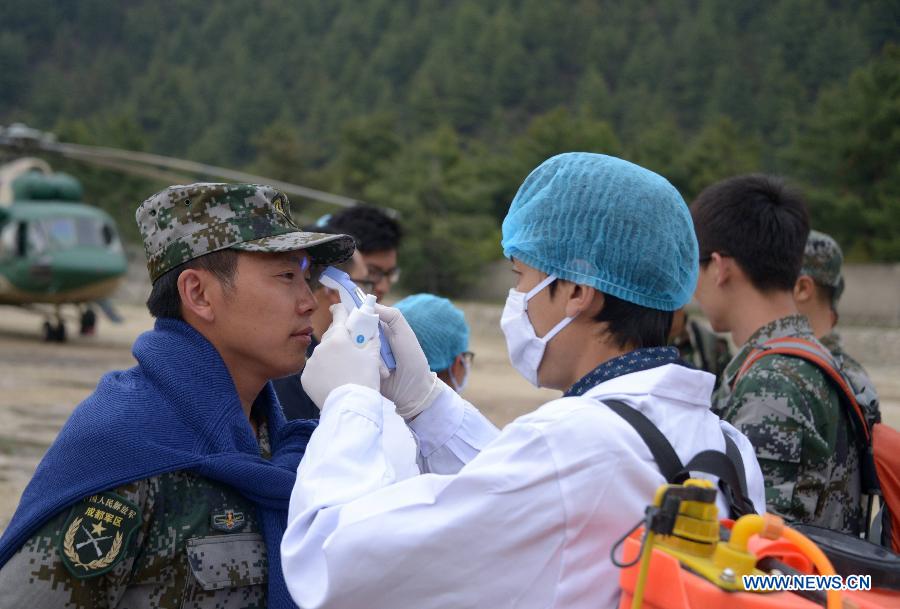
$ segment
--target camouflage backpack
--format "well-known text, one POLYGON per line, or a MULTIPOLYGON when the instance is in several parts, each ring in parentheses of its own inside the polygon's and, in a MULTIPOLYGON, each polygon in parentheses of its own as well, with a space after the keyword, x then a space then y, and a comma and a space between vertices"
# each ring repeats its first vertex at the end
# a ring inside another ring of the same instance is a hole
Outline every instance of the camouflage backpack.
POLYGON ((750 368, 763 357, 776 354, 797 357, 809 362, 819 368, 837 389, 840 400, 847 410, 852 432, 860 449, 859 454, 862 493, 868 497, 865 522, 867 537, 900 553, 900 461, 897 457, 900 447, 900 434, 880 421, 871 425, 866 416, 864 406, 871 397, 866 390, 857 393, 837 364, 831 354, 816 343, 797 337, 773 338, 750 353, 734 378, 733 385, 737 384, 750 368), (880 498, 882 508, 880 516, 873 520, 872 514, 876 495, 880 498))

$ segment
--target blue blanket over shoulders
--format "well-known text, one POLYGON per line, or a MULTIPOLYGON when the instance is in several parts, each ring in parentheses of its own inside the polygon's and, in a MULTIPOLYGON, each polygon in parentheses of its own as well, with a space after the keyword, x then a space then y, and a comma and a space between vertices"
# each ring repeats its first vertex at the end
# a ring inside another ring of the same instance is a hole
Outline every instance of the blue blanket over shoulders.
POLYGON ((243 411, 234 383, 216 349, 186 322, 160 318, 153 330, 139 336, 132 349, 138 365, 128 370, 109 373, 102 378, 95 392, 77 407, 42 460, 21 499, 13 519, 0 540, 0 568, 47 519, 86 496, 166 472, 185 470, 232 486, 256 504, 268 550, 268 602, 271 609, 294 608, 281 572, 280 541, 286 526, 288 504, 299 463, 316 421, 286 421, 270 383, 266 384, 254 406, 267 414, 272 446, 272 460, 260 458, 258 443, 243 411))

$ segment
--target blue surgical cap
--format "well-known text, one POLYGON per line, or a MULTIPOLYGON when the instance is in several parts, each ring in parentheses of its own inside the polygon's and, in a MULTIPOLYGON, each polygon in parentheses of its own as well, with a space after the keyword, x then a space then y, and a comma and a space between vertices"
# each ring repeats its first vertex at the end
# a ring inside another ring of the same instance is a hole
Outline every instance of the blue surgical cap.
POLYGON ((448 299, 424 293, 407 297, 396 303, 395 307, 399 309, 412 328, 424 352, 431 370, 437 372, 448 369, 458 355, 468 349, 469 329, 462 311, 453 305, 448 299))
POLYGON ((642 167, 614 157, 592 153, 572 152, 552 157, 533 170, 518 190, 502 225, 502 245, 505 257, 513 257, 536 269, 648 308, 669 311, 683 307, 693 295, 698 275, 698 245, 688 207, 676 189, 664 178, 642 167))

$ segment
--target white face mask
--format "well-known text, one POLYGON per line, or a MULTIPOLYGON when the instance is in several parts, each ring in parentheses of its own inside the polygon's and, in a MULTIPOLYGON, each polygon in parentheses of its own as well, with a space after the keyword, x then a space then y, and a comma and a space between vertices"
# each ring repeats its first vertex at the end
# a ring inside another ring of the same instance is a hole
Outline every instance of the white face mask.
POLYGON ((469 365, 466 359, 462 359, 462 362, 464 370, 462 381, 458 383, 451 369, 448 369, 448 374, 453 388, 458 394, 462 394, 467 385, 470 370, 469 365))
POLYGON ((520 374, 534 386, 539 387, 537 375, 547 343, 575 318, 567 316, 542 337, 537 337, 527 314, 527 302, 556 279, 555 275, 550 275, 527 293, 520 292, 514 289, 510 290, 500 321, 501 328, 505 336, 510 359, 513 366, 520 374))

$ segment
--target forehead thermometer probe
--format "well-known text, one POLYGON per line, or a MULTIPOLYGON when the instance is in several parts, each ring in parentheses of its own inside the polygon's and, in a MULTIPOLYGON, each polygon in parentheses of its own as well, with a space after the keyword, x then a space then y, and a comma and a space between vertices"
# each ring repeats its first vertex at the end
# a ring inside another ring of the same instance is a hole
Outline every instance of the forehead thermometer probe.
MULTIPOLYGON (((333 267, 329 266, 323 272, 319 280, 322 285, 339 293, 341 302, 348 314, 363 306, 368 296, 352 281, 348 274, 333 267)), ((380 353, 385 366, 390 370, 394 370, 396 366, 395 359, 379 322, 380 353)))

